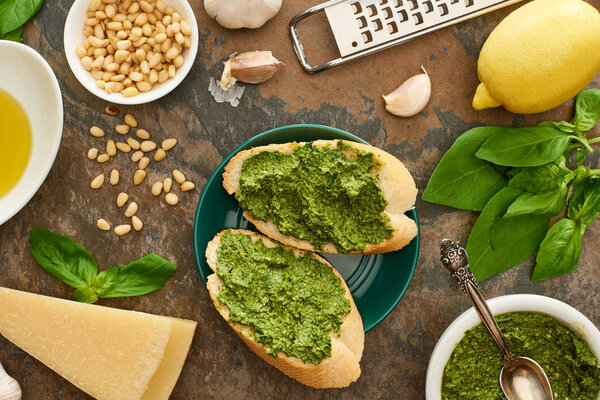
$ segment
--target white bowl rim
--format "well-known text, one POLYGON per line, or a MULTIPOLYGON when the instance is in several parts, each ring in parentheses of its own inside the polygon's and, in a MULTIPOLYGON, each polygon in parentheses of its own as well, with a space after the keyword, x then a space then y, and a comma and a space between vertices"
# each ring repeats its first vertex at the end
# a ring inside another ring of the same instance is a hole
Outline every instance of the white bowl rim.
MULTIPOLYGON (((14 206, 9 206, 8 210, 4 212, 0 212, 0 225, 2 225, 20 211, 31 199, 37 192, 45 180, 53 165, 60 147, 62 137, 64 112, 61 91, 58 81, 52 69, 45 59, 36 51, 30 47, 24 44, 12 41, 0 40, 0 47, 6 47, 15 49, 17 51, 21 51, 36 60, 48 74, 49 80, 54 90, 58 114, 56 130, 58 134, 52 148, 48 149, 49 158, 43 168, 40 178, 36 183, 31 185, 19 202, 14 204, 14 206)), ((31 160, 31 158, 28 162, 28 167, 31 160)))
POLYGON ((76 19, 76 13, 81 12, 82 9, 87 9, 90 0, 75 0, 72 5, 66 18, 63 32, 63 43, 65 55, 70 68, 73 74, 83 87, 91 93, 100 98, 111 103, 125 105, 136 105, 148 103, 156 100, 166 95, 175 89, 184 79, 188 74, 194 64, 197 53, 199 42, 198 28, 194 12, 191 6, 187 0, 171 0, 177 8, 181 5, 185 9, 185 13, 193 17, 188 19, 184 13, 180 13, 190 24, 192 28, 191 43, 184 58, 184 64, 177 71, 175 78, 170 79, 161 84, 156 85, 149 92, 141 92, 137 95, 132 97, 125 97, 120 93, 113 93, 109 94, 95 86, 93 77, 91 81, 85 78, 91 77, 90 72, 83 68, 79 59, 75 52, 75 45, 85 38, 81 32, 83 25, 79 28, 73 27, 73 20, 76 19), (77 32, 81 35, 74 39, 72 38, 77 32))
MULTIPOLYGON (((546 314, 562 322, 578 333, 586 341, 596 357, 600 360, 600 331, 588 318, 575 308, 559 300, 546 296, 530 294, 515 294, 500 296, 487 300, 489 306, 494 315, 517 311, 526 312, 537 312, 546 314)), ((441 388, 443 371, 455 347, 464 336, 465 332, 481 322, 474 308, 471 307, 454 320, 440 337, 431 355, 427 370, 425 391, 427 400, 441 400, 441 388)))

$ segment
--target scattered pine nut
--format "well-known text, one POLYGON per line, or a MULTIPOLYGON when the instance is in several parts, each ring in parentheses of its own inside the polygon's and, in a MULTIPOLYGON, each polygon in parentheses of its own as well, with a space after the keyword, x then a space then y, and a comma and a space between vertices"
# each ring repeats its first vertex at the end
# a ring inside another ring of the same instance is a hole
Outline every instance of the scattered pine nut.
POLYGON ((143 140, 147 140, 151 138, 151 136, 147 130, 143 129, 137 129, 136 134, 136 136, 143 140))
POLYGON ((127 153, 131 151, 131 145, 130 147, 127 143, 121 142, 117 142, 116 145, 117 149, 123 152, 127 153))
POLYGON ((150 163, 150 159, 147 157, 145 156, 140 159, 138 168, 141 170, 147 169, 146 168, 149 164, 150 163))
POLYGON ((177 170, 173 170, 172 173, 174 178, 177 183, 182 184, 186 181, 185 175, 181 172, 177 170))
POLYGON ((88 150, 87 157, 88 159, 93 160, 97 158, 98 153, 98 149, 96 148, 91 148, 88 150))
POLYGON ((163 182, 163 189, 165 193, 169 193, 171 189, 172 185, 172 179, 170 178, 165 178, 163 182))
POLYGON ((122 236, 130 232, 131 230, 131 225, 127 224, 123 224, 125 225, 120 225, 114 228, 114 232, 119 236, 122 236))
POLYGON ((103 185, 105 178, 104 174, 100 174, 94 178, 89 186, 93 189, 100 189, 103 185))
POLYGON ((116 132, 120 134, 124 135, 128 133, 130 129, 129 125, 124 124, 120 124, 115 127, 116 132))
POLYGON ((134 162, 138 162, 144 155, 145 154, 141 151, 139 150, 137 151, 136 151, 132 154, 131 159, 134 162))
POLYGON ((117 206, 120 208, 126 203, 129 197, 127 193, 123 192, 122 192, 118 194, 116 202, 117 206))
POLYGON ((96 160, 100 163, 104 163, 110 160, 110 156, 107 154, 102 154, 98 156, 96 160))
POLYGON ((128 145, 133 149, 135 150, 139 150, 141 146, 139 141, 136 140, 136 139, 128 137, 126 140, 128 145))
POLYGON ((163 189, 163 183, 162 181, 158 181, 154 183, 151 189, 151 193, 155 196, 156 196, 160 195, 163 189))
POLYGON ((181 190, 182 192, 186 192, 194 189, 195 188, 195 184, 190 181, 186 181, 182 184, 181 185, 181 190))
POLYGON ((134 179, 133 177, 134 185, 136 185, 136 186, 142 183, 146 176, 146 171, 144 170, 138 169, 134 174, 134 179))
POLYGON ((105 112, 110 115, 116 115, 120 112, 119 111, 115 106, 110 105, 105 108, 105 112))
POLYGON ((102 219, 98 219, 96 224, 98 228, 104 231, 109 231, 110 229, 110 225, 106 220, 102 219))
POLYGON ((112 157, 116 155, 117 151, 115 143, 113 140, 108 140, 106 146, 106 153, 110 156, 112 157))
POLYGON ((177 143, 177 139, 173 138, 169 138, 162 141, 161 147, 166 151, 167 151, 173 148, 177 143))
POLYGON ((138 210, 138 206, 136 202, 134 201, 128 205, 128 206, 125 212, 125 216, 128 218, 129 218, 135 215, 138 210))
POLYGON ((124 117, 124 122, 129 126, 133 128, 136 128, 138 125, 137 121, 133 115, 128 113, 124 117))
POLYGON ((154 155, 154 160, 157 161, 161 161, 166 157, 166 153, 164 149, 160 148, 158 149, 157 149, 154 155))
POLYGON ((136 215, 132 216, 132 223, 133 227, 136 231, 140 231, 143 227, 143 223, 142 222, 136 215))
POLYGON ((120 175, 118 170, 117 169, 113 169, 111 172, 109 182, 110 180, 110 184, 114 186, 118 184, 120 175))
POLYGON ((103 137, 105 136, 105 132, 100 128, 96 126, 92 126, 89 130, 90 134, 93 136, 98 138, 103 137))
POLYGON ((167 204, 172 205, 176 205, 179 201, 179 199, 177 195, 173 193, 167 193, 165 197, 165 200, 167 204))
POLYGON ((157 146, 155 142, 148 140, 146 140, 141 143, 141 150, 144 152, 149 152, 154 150, 157 146))

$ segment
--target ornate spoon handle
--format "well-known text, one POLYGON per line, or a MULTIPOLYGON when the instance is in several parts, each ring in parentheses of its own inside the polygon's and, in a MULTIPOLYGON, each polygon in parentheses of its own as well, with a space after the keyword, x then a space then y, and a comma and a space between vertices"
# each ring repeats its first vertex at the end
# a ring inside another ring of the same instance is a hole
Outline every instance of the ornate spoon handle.
POLYGON ((478 289, 478 285, 469 267, 467 252, 455 242, 448 239, 443 239, 441 247, 441 261, 445 270, 455 277, 462 290, 468 295, 472 302, 483 323, 504 355, 505 359, 509 359, 514 357, 508 349, 501 331, 495 319, 484 298, 478 289))

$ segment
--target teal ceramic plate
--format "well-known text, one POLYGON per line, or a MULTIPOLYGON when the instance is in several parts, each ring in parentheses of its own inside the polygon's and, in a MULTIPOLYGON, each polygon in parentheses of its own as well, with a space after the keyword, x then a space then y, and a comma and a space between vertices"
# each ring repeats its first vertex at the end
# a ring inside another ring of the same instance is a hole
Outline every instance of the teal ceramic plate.
MULTIPOLYGON (((207 276, 212 273, 205 259, 206 244, 220 231, 227 228, 237 228, 255 230, 252 224, 243 218, 242 212, 233 196, 228 195, 222 185, 222 175, 224 167, 235 154, 247 148, 277 143, 308 141, 320 139, 341 139, 369 144, 358 137, 344 131, 327 126, 303 124, 279 127, 260 134, 245 142, 228 155, 212 174, 203 190, 196 212, 194 224, 194 249, 196 262, 202 279, 206 283, 207 276)), ((345 280, 352 294, 363 321, 365 332, 370 330, 385 318, 397 304, 406 290, 413 275, 418 257, 420 236, 418 235, 408 246, 399 251, 380 255, 343 255, 321 254, 338 270, 345 280)), ((417 212, 413 209, 406 214, 418 224, 417 212)))

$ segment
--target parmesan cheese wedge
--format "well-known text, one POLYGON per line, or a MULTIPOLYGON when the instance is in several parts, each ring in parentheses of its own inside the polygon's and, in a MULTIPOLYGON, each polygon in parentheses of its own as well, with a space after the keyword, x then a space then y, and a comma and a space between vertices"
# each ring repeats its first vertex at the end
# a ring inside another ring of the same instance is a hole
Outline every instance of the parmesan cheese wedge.
POLYGON ((49 297, 0 287, 0 334, 59 374, 74 385, 98 400, 167 400, 181 372, 190 347, 196 325, 195 321, 184 320, 82 303, 49 297))

